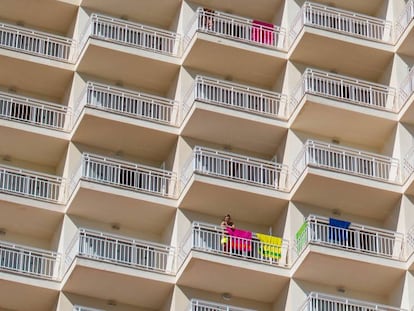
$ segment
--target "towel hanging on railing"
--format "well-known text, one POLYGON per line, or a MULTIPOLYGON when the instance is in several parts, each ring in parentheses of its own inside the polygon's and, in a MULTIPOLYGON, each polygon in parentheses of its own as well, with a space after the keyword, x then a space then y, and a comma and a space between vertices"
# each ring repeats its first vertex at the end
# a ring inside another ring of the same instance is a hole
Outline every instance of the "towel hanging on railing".
POLYGON ((344 242, 348 240, 348 229, 351 223, 347 221, 340 220, 332 218, 329 218, 329 222, 330 228, 329 227, 328 237, 330 241, 340 242, 344 242))
POLYGON ((256 236, 264 245, 263 244, 259 246, 259 250, 262 255, 266 258, 276 259, 280 259, 282 255, 282 247, 281 249, 282 244, 282 240, 281 238, 263 234, 257 233, 256 232, 256 236))

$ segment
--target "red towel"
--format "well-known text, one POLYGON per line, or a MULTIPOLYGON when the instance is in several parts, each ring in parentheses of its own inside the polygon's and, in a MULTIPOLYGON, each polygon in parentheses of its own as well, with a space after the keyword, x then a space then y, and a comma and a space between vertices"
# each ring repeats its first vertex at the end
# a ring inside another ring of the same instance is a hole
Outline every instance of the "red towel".
POLYGON ((269 23, 264 22, 262 21, 254 20, 252 24, 253 24, 252 31, 252 40, 258 42, 270 45, 273 45, 274 39, 274 25, 269 23))
POLYGON ((251 246, 252 232, 238 229, 233 229, 229 227, 226 228, 227 234, 231 237, 229 242, 232 249, 236 250, 249 251, 251 250, 251 246))

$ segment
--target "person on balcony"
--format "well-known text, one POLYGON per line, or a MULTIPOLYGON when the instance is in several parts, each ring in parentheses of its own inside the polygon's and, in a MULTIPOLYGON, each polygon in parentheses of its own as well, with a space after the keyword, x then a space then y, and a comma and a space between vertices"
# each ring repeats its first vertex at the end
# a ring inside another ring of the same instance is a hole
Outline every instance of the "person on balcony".
POLYGON ((231 218, 230 214, 227 214, 223 219, 221 223, 221 227, 224 229, 228 228, 226 227, 232 227, 230 228, 235 229, 235 226, 231 218))
POLYGON ((226 253, 228 250, 228 246, 229 238, 227 232, 227 228, 229 228, 233 230, 235 229, 235 226, 231 218, 230 214, 226 214, 228 215, 225 215, 221 223, 221 227, 223 228, 223 234, 221 238, 221 244, 223 248, 223 249, 226 253))

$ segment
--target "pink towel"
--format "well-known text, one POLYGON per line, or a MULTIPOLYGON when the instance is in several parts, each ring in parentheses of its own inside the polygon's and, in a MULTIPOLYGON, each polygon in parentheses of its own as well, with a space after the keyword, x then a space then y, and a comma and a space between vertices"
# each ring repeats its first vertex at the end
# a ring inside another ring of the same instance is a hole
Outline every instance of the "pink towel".
POLYGON ((252 232, 238 229, 233 229, 227 226, 226 230, 228 235, 231 236, 230 242, 233 249, 238 250, 249 251, 251 250, 251 246, 252 232))
POLYGON ((258 42, 270 45, 273 45, 274 39, 274 25, 272 24, 256 20, 254 20, 252 24, 253 24, 252 31, 252 40, 258 42))

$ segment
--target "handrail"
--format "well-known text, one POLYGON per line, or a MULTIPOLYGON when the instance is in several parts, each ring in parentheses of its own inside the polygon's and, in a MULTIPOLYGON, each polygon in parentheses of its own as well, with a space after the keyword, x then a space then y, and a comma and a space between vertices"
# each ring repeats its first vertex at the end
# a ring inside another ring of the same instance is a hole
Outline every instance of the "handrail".
POLYGON ((14 167, 2 164, 0 166, 0 191, 33 198, 59 203, 63 201, 63 193, 61 193, 64 188, 65 180, 61 177, 51 175, 14 167))
POLYGON ((21 51, 34 55, 44 57, 50 59, 68 62, 74 61, 73 60, 75 45, 75 41, 69 38, 64 37, 48 33, 19 26, 4 23, 0 23, 0 46, 4 48, 21 51))
POLYGON ((400 167, 400 163, 398 159, 354 149, 348 147, 340 146, 319 141, 307 140, 293 163, 292 175, 297 179, 303 172, 307 166, 322 168, 364 177, 385 182, 397 184, 401 184, 400 167))
POLYGON ((59 274, 60 255, 59 253, 42 249, 36 248, 0 241, 0 258, 3 258, 0 262, 0 269, 5 271, 35 276, 42 278, 56 280, 59 274))
POLYGON ((285 51, 287 49, 286 38, 286 32, 284 28, 277 26, 222 12, 209 10, 199 7, 196 12, 195 16, 187 27, 185 39, 187 45, 196 32, 199 31, 213 34, 219 36, 233 39, 251 44, 262 46, 273 49, 285 51))
MULTIPOLYGON (((407 102, 407 101, 414 92, 414 65, 410 70, 408 74, 405 78, 401 84, 399 91, 400 91, 400 99, 399 97, 400 104, 400 108, 402 108, 407 102)), ((414 0, 413 0, 413 4, 414 2, 414 0)))
POLYGON ((411 21, 414 17, 414 0, 409 0, 406 4, 403 10, 397 19, 396 26, 395 24, 396 41, 399 39, 411 21))
POLYGON ((241 308, 239 307, 228 305, 213 302, 197 299, 191 299, 190 304, 189 308, 188 306, 188 311, 256 311, 253 309, 241 308))
POLYGON ((404 174, 403 178, 405 182, 406 181, 414 171, 414 146, 412 146, 404 157, 404 158, 402 162, 403 174, 404 174))
POLYGON ((274 162, 223 151, 208 148, 199 146, 195 146, 192 153, 183 170, 184 180, 182 180, 183 186, 187 183, 192 174, 195 173, 223 178, 233 180, 240 182, 283 191, 288 191, 287 183, 288 173, 288 166, 274 162))
POLYGON ((183 116, 184 118, 195 101, 200 101, 215 105, 260 115, 273 118, 286 120, 288 116, 287 97, 288 96, 274 92, 236 83, 204 76, 196 76, 194 83, 185 100, 183 116))
POLYGON ((232 237, 227 234, 224 229, 218 226, 200 222, 193 222, 190 233, 187 237, 187 239, 182 241, 181 246, 186 256, 192 249, 205 252, 240 258, 245 260, 272 265, 276 265, 287 268, 290 264, 289 245, 289 241, 279 237, 279 244, 271 244, 260 241, 257 237, 257 233, 252 232, 252 239, 232 237))
POLYGON ((129 21, 108 16, 99 13, 92 13, 83 33, 80 35, 80 46, 83 47, 89 37, 111 41, 126 45, 137 47, 155 52, 173 56, 179 56, 180 35, 177 33, 149 26, 129 21))
POLYGON ((87 307, 82 306, 78 305, 74 305, 73 307, 73 311, 104 311, 103 309, 99 309, 87 307))
POLYGON ((308 243, 323 245, 355 252, 360 252, 375 256, 398 260, 405 260, 404 247, 404 234, 389 230, 359 224, 355 223, 351 223, 348 228, 341 228, 330 225, 329 218, 316 215, 309 215, 305 221, 304 230, 299 230, 295 240, 296 247, 295 248, 297 257, 302 252, 308 243))
POLYGON ((88 81, 76 105, 75 114, 73 120, 73 124, 77 121, 84 107, 90 107, 101 110, 117 113, 131 117, 152 121, 159 123, 178 126, 178 102, 170 99, 135 91, 96 82, 88 81))
POLYGON ((176 174, 173 172, 144 165, 120 160, 89 153, 83 153, 81 165, 82 169, 82 178, 87 180, 111 185, 150 193, 154 195, 158 195, 168 197, 176 197, 176 174))
POLYGON ((66 121, 69 116, 68 111, 71 111, 65 106, 56 104, 27 97, 0 91, 0 118, 8 119, 21 122, 27 123, 58 130, 67 130, 66 125, 66 121))
POLYGON ((399 108, 395 96, 396 92, 394 88, 383 85, 328 72, 307 68, 303 74, 301 79, 291 97, 295 107, 297 106, 305 94, 313 94, 330 98, 338 99, 350 103, 386 111, 397 112, 399 108))
POLYGON ((368 311, 406 311, 408 310, 380 304, 371 302, 348 298, 314 292, 311 292, 306 299, 303 305, 299 309, 298 311, 322 310, 326 311, 347 310, 358 310, 362 309, 368 311))
MULTIPOLYGON (((175 248, 171 246, 132 238, 124 236, 107 233, 90 229, 79 228, 74 238, 68 248, 66 254, 73 254, 73 258, 77 256, 96 260, 105 261, 127 266, 169 274, 175 273, 175 248)), ((69 260, 66 266, 69 267, 71 261, 69 260)))
POLYGON ((294 21, 290 34, 291 41, 293 41, 299 34, 304 25, 325 29, 369 40, 392 44, 392 23, 381 19, 366 15, 327 6, 307 1, 303 5, 300 11, 294 21))

